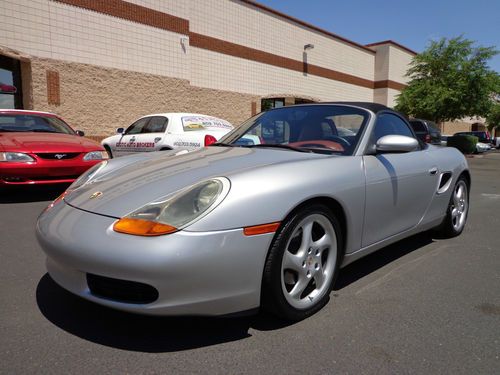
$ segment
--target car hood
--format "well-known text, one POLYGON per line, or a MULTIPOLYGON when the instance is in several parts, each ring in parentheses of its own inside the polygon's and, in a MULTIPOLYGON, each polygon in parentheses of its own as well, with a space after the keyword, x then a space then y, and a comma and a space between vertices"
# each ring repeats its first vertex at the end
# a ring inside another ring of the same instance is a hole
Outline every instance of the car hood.
POLYGON ((0 146, 6 151, 31 153, 52 152, 85 152, 103 149, 97 143, 85 138, 75 135, 55 133, 20 132, 6 132, 0 134, 0 146))
POLYGON ((151 202, 167 196, 203 180, 215 177, 230 177, 235 174, 280 163, 286 163, 330 157, 332 156, 283 150, 234 147, 209 147, 190 152, 184 151, 166 151, 135 155, 110 160, 101 170, 96 178, 89 183, 68 194, 64 199, 69 205, 88 211, 114 217, 122 217, 151 202), (98 198, 89 198, 96 192, 102 192, 98 198))

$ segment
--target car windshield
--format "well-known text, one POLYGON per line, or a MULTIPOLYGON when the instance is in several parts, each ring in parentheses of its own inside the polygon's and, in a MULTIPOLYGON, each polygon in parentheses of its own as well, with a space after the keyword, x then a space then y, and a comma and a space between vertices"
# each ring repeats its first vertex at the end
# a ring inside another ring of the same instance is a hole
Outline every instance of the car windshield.
POLYGON ((358 144, 363 129, 369 118, 369 112, 360 108, 341 105, 300 105, 280 108, 261 113, 249 119, 236 129, 225 136, 216 145, 247 147, 260 147, 273 148, 294 151, 349 155, 353 154, 358 144))
POLYGON ((65 122, 58 118, 54 117, 49 117, 37 115, 9 114, 0 114, 0 132, 38 132, 61 133, 74 135, 75 133, 65 122))

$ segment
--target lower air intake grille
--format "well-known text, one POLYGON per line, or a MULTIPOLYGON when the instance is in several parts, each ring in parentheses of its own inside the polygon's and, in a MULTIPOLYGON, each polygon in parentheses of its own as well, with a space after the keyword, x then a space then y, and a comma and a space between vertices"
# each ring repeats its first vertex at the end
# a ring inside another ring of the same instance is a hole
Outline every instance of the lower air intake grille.
POLYGON ((142 283, 106 277, 93 274, 87 274, 87 281, 90 291, 94 296, 125 303, 142 304, 151 303, 158 299, 158 291, 152 286, 142 283))

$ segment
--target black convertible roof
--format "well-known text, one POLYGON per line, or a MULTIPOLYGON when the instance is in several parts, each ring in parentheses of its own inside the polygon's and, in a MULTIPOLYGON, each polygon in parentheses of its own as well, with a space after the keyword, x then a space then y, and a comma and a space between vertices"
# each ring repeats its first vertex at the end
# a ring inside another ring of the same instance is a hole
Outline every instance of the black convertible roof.
POLYGON ((384 105, 378 103, 366 102, 356 102, 339 101, 335 102, 321 102, 317 104, 339 104, 350 105, 359 107, 367 109, 375 113, 377 113, 381 111, 386 111, 388 110, 393 111, 392 109, 384 105))

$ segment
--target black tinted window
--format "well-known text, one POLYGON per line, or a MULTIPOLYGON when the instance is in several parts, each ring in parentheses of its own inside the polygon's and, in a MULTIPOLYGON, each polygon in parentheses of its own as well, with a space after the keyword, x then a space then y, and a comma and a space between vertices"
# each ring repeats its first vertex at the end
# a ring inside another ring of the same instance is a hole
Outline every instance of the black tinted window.
POLYGON ((436 124, 430 121, 427 122, 427 123, 430 129, 434 130, 435 131, 440 131, 440 130, 436 124))
POLYGON ((142 134, 143 133, 161 133, 165 132, 168 120, 166 117, 160 116, 155 116, 150 119, 150 120, 147 126, 143 128, 142 134))
POLYGON ((138 120, 128 127, 125 133, 126 134, 140 134, 143 130, 143 129, 148 122, 150 118, 148 117, 146 118, 142 118, 138 120))
POLYGON ((410 124, 415 132, 426 132, 425 124, 420 121, 410 121, 410 124))
POLYGON ((402 119, 395 115, 387 113, 385 113, 378 116, 375 126, 373 136, 373 142, 375 143, 379 139, 384 136, 389 135, 399 135, 406 136, 414 138, 413 134, 409 127, 402 119))

